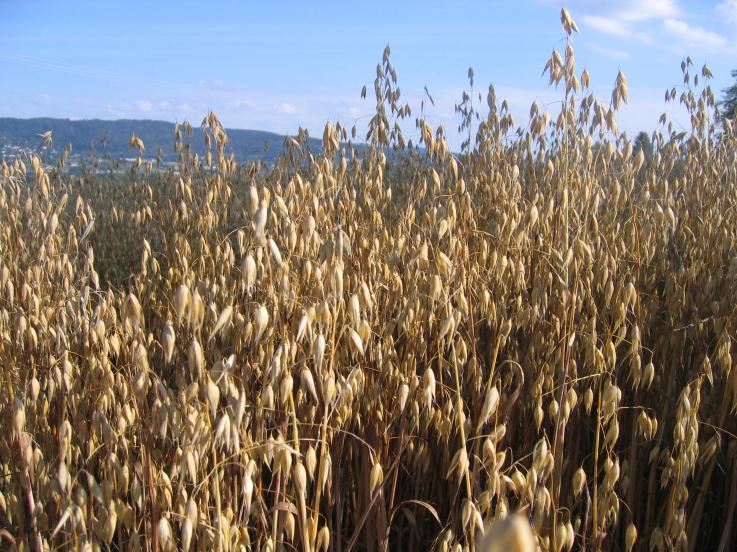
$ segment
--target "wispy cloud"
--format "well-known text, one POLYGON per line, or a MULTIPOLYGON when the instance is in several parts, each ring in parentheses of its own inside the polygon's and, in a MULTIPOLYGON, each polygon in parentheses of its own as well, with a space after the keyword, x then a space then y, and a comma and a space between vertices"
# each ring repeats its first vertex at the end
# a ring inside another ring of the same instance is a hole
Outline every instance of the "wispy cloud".
POLYGON ((598 31, 621 38, 632 39, 637 39, 643 42, 652 42, 651 38, 647 33, 635 31, 629 21, 613 16, 583 15, 582 22, 586 25, 598 31))
POLYGON ((276 110, 282 113, 292 115, 290 114, 294 114, 298 111, 297 110, 293 105, 287 102, 284 102, 277 104, 276 108, 278 109, 276 110))
POLYGON ((716 6, 716 10, 719 15, 725 20, 730 23, 737 25, 737 0, 726 0, 721 2, 716 6))
MULTIPOLYGON (((300 92, 288 93, 275 93, 264 90, 252 89, 238 84, 215 80, 193 82, 189 85, 170 89, 153 89, 143 98, 127 101, 122 97, 118 100, 78 107, 82 115, 93 116, 96 109, 116 118, 155 118, 165 120, 181 120, 197 121, 210 110, 214 111, 228 128, 254 128, 288 134, 295 133, 299 125, 321 135, 326 120, 337 120, 349 125, 370 107, 356 95, 344 96, 325 96, 300 92)), ((67 107, 76 105, 75 100, 57 98, 56 103, 67 107)))
MULTIPOLYGON (((695 15, 681 8, 676 0, 627 0, 621 4, 608 8, 600 4, 582 4, 581 9, 584 13, 580 18, 583 26, 622 40, 635 41, 655 46, 665 50, 682 53, 686 51, 693 53, 729 53, 735 51, 725 37, 716 30, 704 26, 703 20, 708 18, 700 18, 700 25, 693 22, 695 15)), ((737 23, 737 0, 723 0, 714 8, 722 21, 737 23)), ((599 48, 600 53, 606 53, 599 48)))
MULTIPOLYGON (((359 138, 365 136, 366 125, 373 111, 372 101, 362 101, 352 96, 278 95, 261 91, 248 90, 232 85, 203 89, 195 84, 189 88, 170 93, 168 97, 152 95, 147 99, 132 101, 119 100, 113 101, 88 102, 66 96, 43 97, 45 106, 28 105, 32 98, 26 98, 24 105, 15 108, 24 110, 26 116, 44 116, 51 112, 67 118, 126 118, 130 119, 153 118, 162 120, 199 122, 208 109, 212 109, 227 128, 252 128, 293 135, 299 126, 308 129, 313 136, 320 136, 326 120, 338 120, 350 128, 355 122, 359 138)), ((664 105, 661 90, 630 87, 629 101, 618 114, 619 129, 633 136, 639 131, 655 128, 660 113, 667 109, 678 129, 690 122, 684 110, 674 103, 664 105)), ((541 85, 535 88, 499 85, 496 89, 498 105, 505 99, 517 125, 524 127, 528 126, 530 106, 535 103, 555 117, 560 109, 562 91, 541 85)), ((426 115, 434 128, 441 125, 445 128, 450 148, 457 151, 464 137, 455 131, 459 120, 453 109, 462 94, 462 87, 433 90, 435 105, 425 105, 426 115)), ((419 134, 411 118, 401 123, 405 139, 417 141, 419 134)), ((408 92, 404 97, 416 110, 422 98, 421 94, 408 92)), ((591 90, 606 104, 611 90, 605 86, 591 90)), ((0 112, 3 104, 3 94, 0 90, 0 112)), ((485 103, 478 107, 485 115, 485 103)))
POLYGON ((646 21, 652 19, 659 19, 678 16, 681 11, 673 0, 638 0, 634 1, 624 2, 624 6, 619 9, 615 14, 618 19, 634 22, 646 21))
POLYGON ((152 111, 154 106, 154 102, 147 100, 139 100, 135 102, 136 107, 142 112, 144 113, 148 113, 152 111))
POLYGON ((589 15, 584 15, 582 18, 583 23, 599 31, 616 36, 627 38, 631 36, 631 32, 627 25, 622 21, 609 17, 589 15))
POLYGON ((665 30, 680 41, 686 46, 709 50, 716 50, 726 48, 728 44, 726 39, 718 33, 711 31, 699 26, 692 25, 680 19, 666 18, 663 23, 665 30))
POLYGON ((653 38, 649 33, 642 30, 644 24, 653 20, 676 17, 680 14, 680 10, 674 0, 627 0, 619 4, 616 9, 606 9, 596 14, 586 14, 581 18, 584 24, 598 31, 620 38, 631 40, 637 40, 644 43, 653 43, 653 38))

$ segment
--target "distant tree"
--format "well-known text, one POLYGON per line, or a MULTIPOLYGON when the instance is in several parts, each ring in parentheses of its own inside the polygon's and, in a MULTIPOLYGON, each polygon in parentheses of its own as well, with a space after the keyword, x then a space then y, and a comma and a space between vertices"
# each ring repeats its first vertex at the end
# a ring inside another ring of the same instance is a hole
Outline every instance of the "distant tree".
POLYGON ((634 148, 635 152, 642 150, 644 155, 645 160, 648 161, 652 158, 653 154, 653 145, 649 135, 647 132, 642 131, 637 134, 635 139, 634 148))
MULTIPOLYGON (((734 118, 737 112, 737 81, 733 85, 723 90, 723 97, 720 103, 720 106, 722 117, 734 118)), ((731 71, 731 76, 737 80, 737 69, 731 71)))

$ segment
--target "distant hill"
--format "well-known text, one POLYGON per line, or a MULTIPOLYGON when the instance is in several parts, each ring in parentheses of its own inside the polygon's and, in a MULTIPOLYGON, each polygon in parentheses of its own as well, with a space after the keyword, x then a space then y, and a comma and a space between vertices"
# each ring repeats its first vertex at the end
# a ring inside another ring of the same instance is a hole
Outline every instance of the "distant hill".
MULTIPOLYGON (((52 130, 53 149, 61 153, 68 143, 72 143, 72 155, 86 158, 95 151, 100 158, 109 154, 114 160, 135 157, 137 153, 129 148, 130 137, 134 133, 144 141, 146 158, 154 158, 160 148, 165 161, 177 161, 177 155, 174 149, 174 123, 151 120, 76 120, 49 118, 20 119, 16 118, 0 118, 0 159, 12 157, 18 148, 39 148, 43 140, 38 134, 52 130)), ((228 141, 226 153, 233 153, 239 162, 258 160, 272 162, 282 150, 285 136, 269 132, 254 130, 227 129, 228 141)), ((191 143, 193 151, 203 155, 205 151, 203 135, 199 127, 193 125, 193 133, 185 139, 191 143)), ((315 152, 321 148, 321 139, 310 138, 310 146, 315 152)))

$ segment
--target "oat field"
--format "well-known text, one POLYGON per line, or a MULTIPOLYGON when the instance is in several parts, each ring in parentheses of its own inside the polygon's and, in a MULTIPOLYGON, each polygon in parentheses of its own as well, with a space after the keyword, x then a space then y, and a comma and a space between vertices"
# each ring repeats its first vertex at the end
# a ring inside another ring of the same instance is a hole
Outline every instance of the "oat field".
POLYGON ((544 71, 562 101, 548 108, 534 104, 528 121, 516 121, 490 87, 482 112, 467 102, 458 108, 470 141, 462 152, 451 152, 444 132, 402 102, 388 47, 376 70, 376 109, 365 138, 339 125, 325 126, 322 151, 309 151, 306 132, 289 139, 276 165, 244 164, 227 155, 227 136, 218 118, 210 112, 196 131, 185 122, 172 138, 181 160, 177 171, 157 171, 139 137, 130 138, 139 160, 122 175, 69 174, 62 159, 49 161, 33 152, 0 168, 0 548, 24 550, 355 550, 524 551, 734 550, 737 545, 737 372, 731 361, 737 327, 737 135, 728 117, 720 121, 708 69, 683 60, 683 87, 666 92, 666 102, 680 103, 690 115, 690 129, 674 128, 665 116, 651 135, 654 149, 648 153, 617 129, 617 112, 628 99, 627 79, 619 73, 611 97, 597 98, 573 55, 577 26, 564 9, 560 17, 568 41, 548 58, 544 71), (187 147, 191 133, 202 131, 211 150, 201 159, 187 147), (401 131, 416 122, 417 142, 411 146, 401 131))

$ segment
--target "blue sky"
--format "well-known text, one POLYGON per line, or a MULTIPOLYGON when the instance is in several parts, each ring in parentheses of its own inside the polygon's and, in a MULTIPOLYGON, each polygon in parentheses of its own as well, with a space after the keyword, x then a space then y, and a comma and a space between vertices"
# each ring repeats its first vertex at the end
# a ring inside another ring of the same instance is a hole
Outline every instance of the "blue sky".
MULTIPOLYGON (((326 119, 361 125, 372 112, 372 101, 359 99, 361 86, 372 83, 384 46, 389 43, 403 96, 417 111, 425 84, 437 103, 426 111, 431 122, 446 126, 453 145, 459 142, 451 132, 458 125, 453 108, 465 86, 468 66, 474 67, 476 89, 483 91, 493 82, 500 98, 507 98, 520 124, 526 121, 531 102, 537 100, 555 113, 560 91, 549 88, 541 70, 553 47, 562 51, 564 42, 559 20, 560 1, 522 0, 511 2, 388 2, 197 2, 141 1, 116 2, 0 0, 0 116, 92 118, 148 118, 197 122, 212 108, 227 127, 294 132, 300 124, 319 136, 326 119)), ((699 68, 706 61, 714 74, 713 88, 719 91, 733 82, 728 71, 737 68, 737 1, 635 0, 613 1, 575 0, 565 3, 582 32, 574 38, 578 71, 588 68, 594 90, 607 100, 619 68, 629 77, 630 102, 619 117, 620 127, 630 132, 654 127, 663 109, 663 90, 681 82, 679 62, 688 53, 699 68)), ((688 122, 676 108, 670 108, 676 122, 688 122)))

